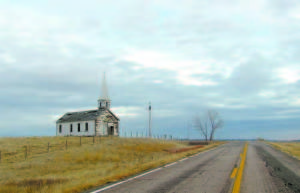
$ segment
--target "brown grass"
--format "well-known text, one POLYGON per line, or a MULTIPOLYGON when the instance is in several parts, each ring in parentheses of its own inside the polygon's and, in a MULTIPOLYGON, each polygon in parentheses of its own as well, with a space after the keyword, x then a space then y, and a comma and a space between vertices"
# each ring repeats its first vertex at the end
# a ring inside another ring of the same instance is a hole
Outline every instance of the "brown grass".
POLYGON ((300 142, 269 142, 269 144, 270 144, 277 149, 281 150, 282 151, 299 159, 300 161, 300 142))
MULTIPOLYGON (((31 193, 35 192, 52 193, 65 192, 63 193, 79 192, 97 186, 116 181, 143 171, 163 165, 181 158, 195 153, 222 144, 219 142, 203 147, 179 153, 170 153, 165 150, 177 148, 181 149, 189 147, 185 144, 174 141, 166 141, 150 139, 108 138, 104 138, 101 142, 93 145, 72 146, 65 150, 39 154, 36 156, 31 156, 26 160, 21 159, 21 161, 13 163, 0 162, 0 192, 10 193, 13 192, 20 192, 31 193)), ((52 143, 64 143, 66 138, 62 137, 41 137, 39 138, 0 138, 0 147, 2 151, 11 152, 15 152, 21 145, 28 144, 43 147, 50 139, 52 143)), ((74 137, 74 139, 68 139, 77 142, 78 138, 74 137)))

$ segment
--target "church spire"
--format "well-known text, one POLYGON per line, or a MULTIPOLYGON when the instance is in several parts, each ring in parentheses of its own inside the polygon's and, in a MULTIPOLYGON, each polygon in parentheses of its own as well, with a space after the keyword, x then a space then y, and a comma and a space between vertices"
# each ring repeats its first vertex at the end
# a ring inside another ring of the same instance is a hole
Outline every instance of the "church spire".
POLYGON ((101 94, 98 100, 98 107, 99 111, 101 109, 105 109, 105 108, 109 109, 110 107, 110 103, 111 103, 108 95, 108 91, 106 81, 105 73, 103 74, 102 87, 101 94))
POLYGON ((106 81, 105 73, 104 71, 102 83, 102 88, 101 99, 104 99, 109 100, 108 91, 106 81))

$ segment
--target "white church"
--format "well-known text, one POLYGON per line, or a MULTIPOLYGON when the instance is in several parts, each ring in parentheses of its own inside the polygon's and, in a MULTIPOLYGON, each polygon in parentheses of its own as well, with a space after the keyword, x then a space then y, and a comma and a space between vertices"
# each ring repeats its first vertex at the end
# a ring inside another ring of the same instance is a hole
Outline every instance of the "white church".
POLYGON ((102 96, 98 100, 98 109, 84 111, 74 112, 69 112, 65 113, 62 117, 57 120, 56 125, 56 135, 59 136, 106 136, 110 135, 115 136, 119 136, 119 119, 110 109, 111 101, 108 96, 108 93, 104 74, 102 84, 102 96))

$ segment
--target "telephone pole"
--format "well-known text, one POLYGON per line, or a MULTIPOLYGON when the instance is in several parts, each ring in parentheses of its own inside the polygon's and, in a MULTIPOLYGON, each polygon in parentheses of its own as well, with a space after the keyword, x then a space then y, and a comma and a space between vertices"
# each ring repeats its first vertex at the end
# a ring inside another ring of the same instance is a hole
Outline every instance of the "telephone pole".
POLYGON ((149 138, 153 137, 152 136, 151 129, 151 102, 149 102, 149 132, 148 130, 149 138))

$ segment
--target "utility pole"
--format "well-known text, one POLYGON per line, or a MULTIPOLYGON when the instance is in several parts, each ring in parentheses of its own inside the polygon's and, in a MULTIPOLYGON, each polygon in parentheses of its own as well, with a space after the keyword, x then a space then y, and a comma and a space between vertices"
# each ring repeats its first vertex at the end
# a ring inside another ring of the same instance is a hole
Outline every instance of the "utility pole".
POLYGON ((152 136, 151 129, 151 102, 149 102, 149 131, 148 135, 149 133, 149 138, 153 137, 152 136))

